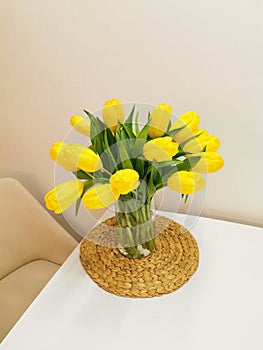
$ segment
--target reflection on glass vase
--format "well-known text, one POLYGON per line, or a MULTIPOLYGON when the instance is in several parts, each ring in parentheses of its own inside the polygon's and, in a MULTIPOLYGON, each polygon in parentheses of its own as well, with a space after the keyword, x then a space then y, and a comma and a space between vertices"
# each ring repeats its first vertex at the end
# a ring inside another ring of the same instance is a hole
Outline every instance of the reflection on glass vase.
POLYGON ((145 203, 142 203, 134 198, 130 195, 122 195, 116 203, 116 216, 118 232, 118 250, 125 256, 131 258, 142 258, 148 256, 154 249, 155 245, 154 241, 155 231, 155 218, 156 214, 154 198, 147 199, 145 203))

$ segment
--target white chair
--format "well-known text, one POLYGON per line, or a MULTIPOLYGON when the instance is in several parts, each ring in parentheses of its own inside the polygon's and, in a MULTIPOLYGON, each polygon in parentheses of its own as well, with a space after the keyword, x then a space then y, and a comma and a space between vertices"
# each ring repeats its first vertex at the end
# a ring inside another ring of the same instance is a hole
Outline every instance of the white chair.
POLYGON ((77 242, 62 228, 21 184, 15 180, 10 178, 2 178, 0 181, 0 220, 1 224, 0 235, 0 342, 6 335, 68 256, 76 246, 77 242))

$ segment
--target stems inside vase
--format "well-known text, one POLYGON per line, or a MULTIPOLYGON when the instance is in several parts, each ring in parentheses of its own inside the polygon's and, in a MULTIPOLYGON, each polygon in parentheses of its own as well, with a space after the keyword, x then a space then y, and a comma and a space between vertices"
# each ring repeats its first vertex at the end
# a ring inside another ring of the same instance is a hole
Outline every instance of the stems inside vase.
POLYGON ((153 206, 153 202, 150 200, 141 205, 138 205, 139 202, 126 196, 122 196, 118 201, 116 210, 116 214, 119 237, 119 251, 124 255, 131 258, 141 258, 145 257, 151 253, 155 246, 154 242, 155 226, 155 209, 153 206))

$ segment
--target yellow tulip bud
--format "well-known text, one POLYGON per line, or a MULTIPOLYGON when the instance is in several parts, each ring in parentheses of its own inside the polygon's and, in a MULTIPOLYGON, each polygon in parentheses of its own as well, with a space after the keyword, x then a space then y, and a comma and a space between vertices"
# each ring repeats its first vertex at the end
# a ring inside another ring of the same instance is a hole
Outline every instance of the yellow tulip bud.
POLYGON ((74 180, 70 180, 70 181, 62 183, 57 186, 46 194, 44 198, 46 203, 46 207, 50 210, 54 210, 55 214, 59 214, 65 210, 73 204, 81 195, 83 191, 83 185, 80 181, 74 180))
POLYGON ((172 159, 172 157, 178 153, 178 145, 177 143, 173 141, 172 137, 166 136, 165 137, 157 138, 154 139, 149 141, 144 145, 143 150, 144 156, 147 160, 152 161, 155 159, 158 162, 167 161, 172 159))
POLYGON ((173 136, 173 138, 176 142, 180 144, 187 139, 193 136, 194 136, 194 132, 198 130, 198 127, 200 122, 200 118, 196 112, 190 111, 189 111, 179 117, 172 125, 170 129, 171 130, 173 130, 178 128, 185 127, 184 128, 173 136))
POLYGON ((67 170, 72 171, 76 171, 79 169, 89 172, 94 172, 100 170, 102 167, 102 163, 98 155, 90 149, 79 144, 69 144, 58 142, 51 147, 50 152, 50 157, 54 160, 60 165, 67 170))
POLYGON ((71 144, 68 148, 69 154, 70 154, 77 160, 78 158, 78 168, 88 172, 95 172, 99 170, 103 167, 102 163, 99 157, 95 152, 88 148, 81 145, 75 144, 71 144), (81 146, 83 147, 81 151, 81 149, 80 145, 81 146))
POLYGON ((89 136, 90 134, 90 121, 86 118, 85 118, 78 116, 72 116, 70 120, 71 125, 73 126, 75 130, 76 130, 80 133, 84 135, 89 136))
POLYGON ((139 185, 139 175, 136 170, 128 169, 123 169, 125 170, 120 170, 118 171, 110 177, 110 183, 112 187, 113 188, 120 194, 126 194, 137 188, 139 185))
POLYGON ((150 137, 154 138, 162 136, 167 129, 172 111, 172 107, 170 105, 164 104, 158 104, 154 109, 151 114, 151 122, 150 127, 148 133, 150 137))
POLYGON ((64 154, 67 144, 62 142, 57 142, 53 144, 50 149, 50 157, 65 169, 71 171, 76 171, 77 169, 76 165, 72 160, 67 157, 66 158, 64 154))
POLYGON ((213 152, 217 151, 220 146, 220 141, 217 137, 213 135, 209 135, 207 131, 205 130, 199 130, 194 133, 194 135, 196 135, 200 134, 200 135, 186 143, 183 147, 184 151, 193 153, 200 152, 204 149, 205 145, 206 147, 206 151, 209 152, 213 152))
POLYGON ((119 197, 119 193, 109 184, 104 184, 99 186, 98 186, 86 192, 82 198, 85 207, 90 210, 94 209, 98 209, 105 208, 114 203, 119 197))
POLYGON ((205 180, 202 175, 196 172, 188 171, 180 171, 171 175, 167 182, 168 187, 176 192, 188 195, 188 194, 192 194, 204 188, 205 184, 205 180))
POLYGON ((188 156, 189 161, 191 162, 191 158, 193 157, 200 156, 201 158, 199 161, 192 169, 201 173, 211 173, 215 172, 219 170, 223 167, 224 163, 223 159, 220 155, 215 152, 199 152, 192 155, 188 156))
POLYGON ((112 100, 107 101, 104 103, 104 107, 102 113, 103 120, 106 125, 110 128, 113 133, 115 133, 117 125, 118 125, 118 121, 123 122, 124 120, 124 110, 123 106, 120 101, 116 99, 112 99, 112 100))

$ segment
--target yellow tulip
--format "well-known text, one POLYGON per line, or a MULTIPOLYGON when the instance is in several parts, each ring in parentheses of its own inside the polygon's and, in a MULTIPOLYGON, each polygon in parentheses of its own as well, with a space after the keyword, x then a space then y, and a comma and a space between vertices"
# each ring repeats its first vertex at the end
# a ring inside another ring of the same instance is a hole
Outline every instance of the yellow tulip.
POLYGON ((178 152, 178 145, 177 143, 173 141, 172 137, 166 136, 165 137, 157 138, 154 139, 149 141, 144 145, 143 150, 144 156, 147 160, 151 161, 155 160, 159 162, 171 160, 173 156, 177 154, 178 152))
POLYGON ((201 173, 211 173, 215 172, 219 170, 223 167, 224 163, 223 159, 220 155, 215 152, 199 152, 192 155, 188 156, 189 161, 191 162, 191 158, 193 157, 200 156, 201 158, 199 161, 192 169, 201 173))
POLYGON ((67 157, 66 158, 64 154, 67 144, 62 142, 57 142, 53 144, 50 149, 50 157, 65 169, 71 171, 76 171, 77 169, 76 165, 72 160, 67 157))
POLYGON ((158 104, 154 109, 151 114, 151 122, 150 127, 148 133, 152 138, 154 138, 162 136, 167 129, 172 111, 172 107, 170 105, 164 104, 158 104))
POLYGON ((94 152, 90 149, 85 147, 83 151, 81 153, 79 160, 78 167, 83 170, 87 172, 95 172, 102 169, 103 165, 101 161, 99 156, 94 152))
POLYGON ((168 187, 173 190, 179 193, 186 194, 192 194, 200 190, 205 187, 205 180, 202 175, 196 172, 188 171, 179 171, 170 176, 167 183, 168 187))
POLYGON ((104 107, 102 113, 103 120, 106 125, 110 128, 113 133, 115 133, 117 125, 118 125, 118 121, 123 122, 124 120, 124 110, 123 106, 120 101, 116 99, 112 99, 112 100, 107 101, 104 103, 104 107))
POLYGON ((118 199, 120 195, 118 191, 117 191, 109 184, 104 184, 99 186, 98 186, 86 192, 82 198, 85 207, 90 210, 94 209, 98 209, 105 208, 112 204, 118 199))
POLYGON ((113 188, 120 194, 126 194, 137 188, 139 185, 139 175, 136 170, 128 169, 123 169, 125 170, 120 170, 118 171, 110 177, 110 183, 112 187, 113 188))
POLYGON ((90 149, 79 144, 69 144, 58 142, 51 146, 50 153, 50 157, 54 160, 60 165, 67 170, 72 171, 76 171, 79 169, 89 172, 94 172, 100 170, 103 166, 101 161, 98 155, 90 149))
POLYGON ((184 128, 173 136, 173 138, 176 142, 180 144, 187 139, 193 136, 194 136, 194 132, 198 131, 198 127, 200 122, 200 118, 196 112, 190 111, 189 111, 179 117, 172 125, 170 129, 171 130, 173 130, 178 128, 185 127, 184 128))
POLYGON ((209 152, 213 152, 217 151, 220 146, 220 141, 217 137, 213 135, 209 135, 207 131, 205 130, 199 130, 194 133, 194 135, 196 135, 200 134, 200 135, 186 143, 183 147, 184 151, 193 153, 200 152, 202 151, 205 146, 206 146, 206 151, 209 152))
POLYGON ((78 116, 72 116, 70 120, 71 125, 73 126, 75 130, 76 130, 80 133, 86 136, 89 136, 90 134, 90 121, 86 118, 85 118, 78 116))
POLYGON ((83 185, 80 181, 74 180, 70 180, 70 181, 62 183, 57 186, 46 194, 44 198, 46 203, 46 207, 50 210, 54 210, 55 214, 59 214, 65 210, 73 204, 81 195, 83 191, 83 185))

